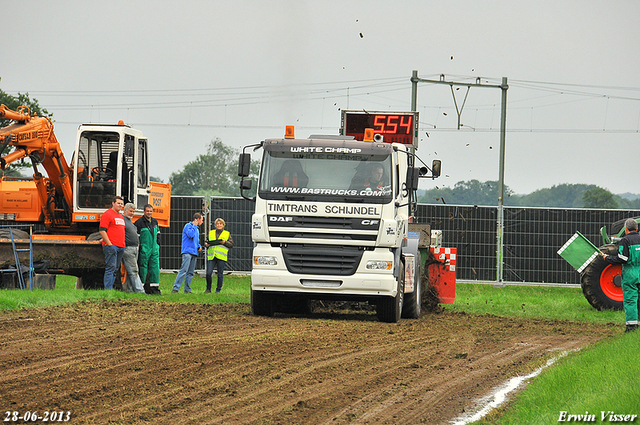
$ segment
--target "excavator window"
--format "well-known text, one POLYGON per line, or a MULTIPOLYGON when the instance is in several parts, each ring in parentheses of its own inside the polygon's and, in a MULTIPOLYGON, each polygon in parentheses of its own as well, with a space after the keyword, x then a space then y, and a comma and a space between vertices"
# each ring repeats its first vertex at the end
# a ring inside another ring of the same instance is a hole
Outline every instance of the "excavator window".
POLYGON ((116 174, 119 137, 118 133, 110 132, 97 132, 87 131, 82 133, 77 149, 78 161, 78 172, 81 168, 89 170, 85 179, 78 178, 78 206, 82 208, 109 208, 112 200, 116 193, 116 174))
POLYGON ((124 198, 125 202, 135 202, 134 194, 135 182, 134 156, 136 152, 136 140, 134 136, 129 134, 124 134, 124 144, 123 149, 119 151, 120 143, 120 134, 116 132, 104 131, 85 131, 81 135, 78 147, 78 170, 90 170, 84 175, 78 174, 78 194, 77 203, 80 208, 110 208, 112 197, 118 194, 124 198))

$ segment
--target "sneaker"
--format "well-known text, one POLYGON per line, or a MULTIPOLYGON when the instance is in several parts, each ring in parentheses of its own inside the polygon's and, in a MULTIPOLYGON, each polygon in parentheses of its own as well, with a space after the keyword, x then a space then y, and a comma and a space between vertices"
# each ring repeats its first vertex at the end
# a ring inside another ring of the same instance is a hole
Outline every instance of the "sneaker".
POLYGON ((630 325, 626 325, 626 327, 625 332, 629 332, 636 331, 638 329, 638 325, 636 324, 632 324, 630 325))
POLYGON ((209 289, 205 290, 204 294, 205 292, 205 294, 210 293, 211 293, 211 290, 207 290, 209 289))
POLYGON ((220 293, 222 291, 218 289, 217 288, 215 292, 218 293, 220 293))
POLYGON ((172 293, 178 293, 179 291, 174 289, 173 288, 172 293))

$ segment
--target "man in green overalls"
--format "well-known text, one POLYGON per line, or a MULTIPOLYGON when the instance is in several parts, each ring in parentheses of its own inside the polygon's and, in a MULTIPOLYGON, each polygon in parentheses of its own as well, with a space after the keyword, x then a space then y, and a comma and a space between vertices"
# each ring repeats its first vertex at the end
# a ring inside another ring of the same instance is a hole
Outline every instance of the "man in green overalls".
POLYGON ((217 270, 217 282, 216 293, 220 293, 223 285, 223 275, 228 256, 228 250, 234 246, 234 243, 229 232, 224 229, 225 223, 222 218, 215 219, 215 229, 210 230, 208 240, 205 244, 207 248, 207 256, 206 279, 207 284, 205 293, 211 293, 212 283, 212 275, 214 268, 217 270))
POLYGON ((613 264, 622 264, 622 277, 623 305, 625 313, 626 327, 625 332, 634 331, 638 329, 638 314, 640 299, 639 295, 640 291, 640 236, 638 233, 638 224, 635 219, 630 218, 625 221, 625 236, 620 240, 619 244, 618 253, 610 255, 601 254, 606 262, 613 264))
POLYGON ((153 211, 153 207, 149 204, 144 205, 144 215, 135 222, 140 238, 139 263, 139 272, 140 278, 144 285, 145 292, 148 294, 160 294, 159 283, 160 276, 159 257, 159 241, 160 233, 157 220, 152 217, 153 211))

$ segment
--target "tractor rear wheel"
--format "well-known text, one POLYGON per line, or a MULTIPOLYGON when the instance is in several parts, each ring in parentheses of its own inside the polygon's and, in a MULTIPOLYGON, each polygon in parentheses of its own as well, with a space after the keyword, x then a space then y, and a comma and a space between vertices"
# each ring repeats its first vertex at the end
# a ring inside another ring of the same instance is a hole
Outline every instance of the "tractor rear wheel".
MULTIPOLYGON (((622 266, 618 264, 608 264, 601 256, 597 256, 592 262, 584 271, 581 278, 581 284, 584 296, 592 306, 598 310, 622 310, 623 306, 623 297, 621 283, 621 274, 622 266)), ((600 247, 601 251, 608 255, 613 254, 617 251, 619 246, 612 244, 600 247)))

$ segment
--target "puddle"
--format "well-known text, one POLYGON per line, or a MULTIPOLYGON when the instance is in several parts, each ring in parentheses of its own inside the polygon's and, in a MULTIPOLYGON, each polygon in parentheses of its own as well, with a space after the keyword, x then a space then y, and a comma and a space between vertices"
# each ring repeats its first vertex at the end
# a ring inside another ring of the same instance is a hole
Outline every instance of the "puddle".
POLYGON ((531 379, 540 374, 543 370, 552 365, 560 358, 568 354, 567 350, 558 356, 548 360, 546 364, 529 374, 524 376, 516 376, 505 383, 495 388, 492 393, 478 400, 477 404, 481 409, 471 413, 466 413, 454 419, 451 423, 454 425, 466 425, 478 421, 488 414, 491 410, 496 408, 506 401, 509 394, 531 379))

